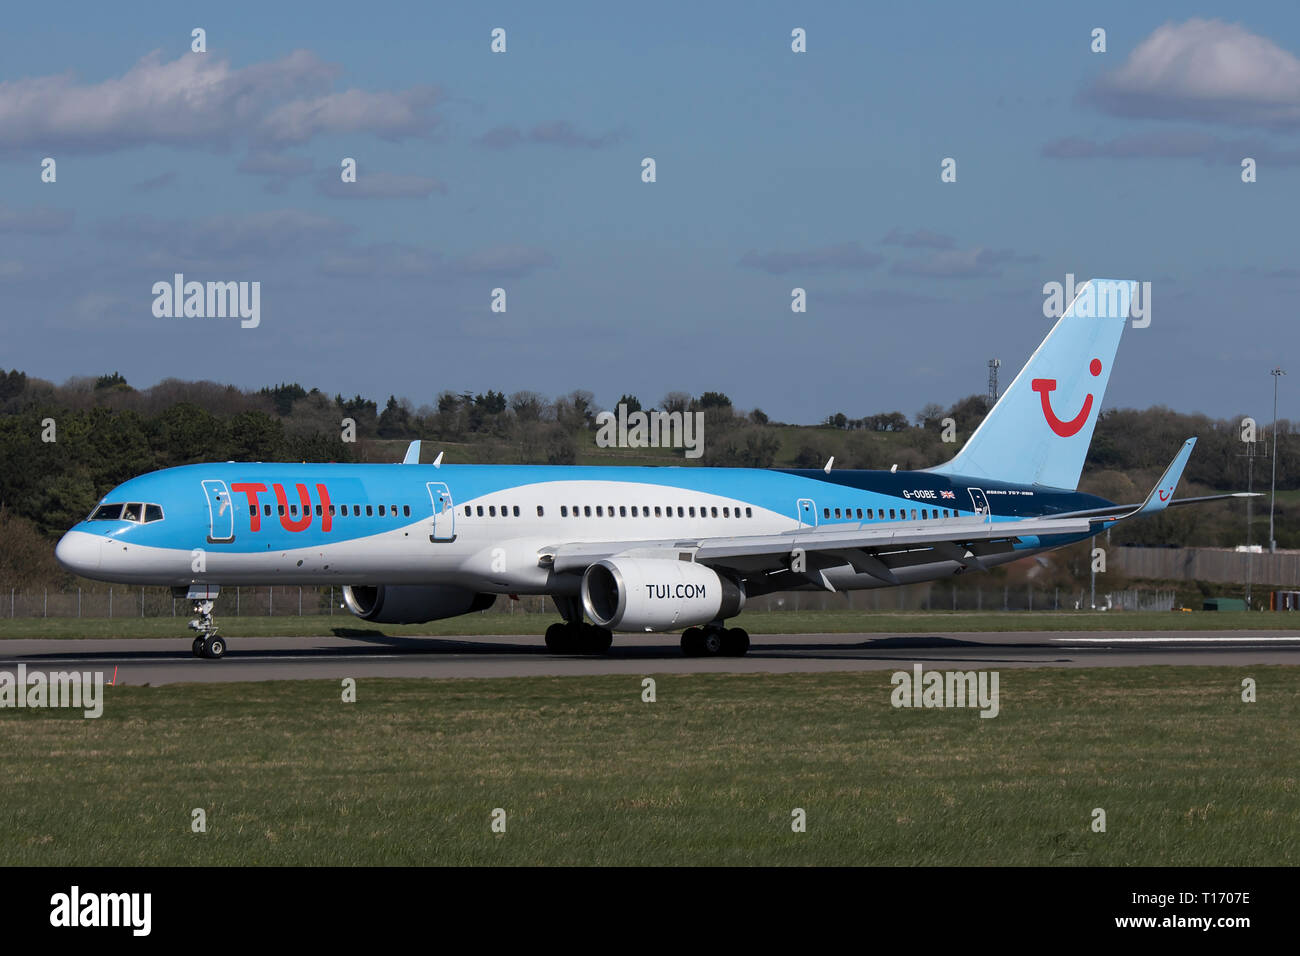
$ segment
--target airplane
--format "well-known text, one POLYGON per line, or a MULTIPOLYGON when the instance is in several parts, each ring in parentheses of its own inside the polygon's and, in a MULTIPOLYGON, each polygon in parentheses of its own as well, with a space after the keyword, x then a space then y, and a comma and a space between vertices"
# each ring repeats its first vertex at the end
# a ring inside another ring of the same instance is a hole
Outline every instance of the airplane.
POLYGON ((486 609, 501 595, 548 595, 561 618, 545 630, 545 646, 554 653, 605 653, 615 632, 680 631, 686 656, 744 655, 751 643, 744 628, 726 625, 754 597, 778 591, 871 589, 942 579, 989 568, 1083 540, 1130 518, 1231 495, 1176 499, 1173 495, 1196 440, 1188 438, 1144 502, 1120 505, 1076 490, 1136 285, 1135 281, 1092 279, 1078 289, 1077 296, 963 447, 945 464, 916 471, 736 468, 488 465, 419 464, 420 442, 413 442, 402 464, 216 462, 168 468, 128 480, 114 489, 58 542, 55 555, 64 568, 90 579, 170 588, 193 602, 194 656, 219 660, 228 649, 211 612, 220 588, 241 585, 342 585, 343 602, 354 615, 373 623, 421 623, 486 609))

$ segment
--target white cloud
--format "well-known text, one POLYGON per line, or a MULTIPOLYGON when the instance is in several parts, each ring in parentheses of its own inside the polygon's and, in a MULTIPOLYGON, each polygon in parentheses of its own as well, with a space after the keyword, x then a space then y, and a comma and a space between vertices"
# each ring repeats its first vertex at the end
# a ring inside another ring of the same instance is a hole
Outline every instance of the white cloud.
POLYGON ((359 171, 356 182, 344 183, 337 171, 330 170, 317 183, 317 192, 335 198, 366 199, 410 198, 428 198, 434 192, 446 194, 447 189, 444 183, 434 177, 390 173, 381 171, 375 172, 359 171))
POLYGON ((37 206, 26 208, 14 208, 0 203, 0 233, 12 233, 32 235, 51 235, 66 232, 70 227, 74 218, 74 211, 44 206, 37 206))
POLYGON ((166 63, 158 50, 144 56, 121 76, 85 84, 70 73, 0 82, 0 150, 39 149, 99 153, 154 144, 194 148, 224 148, 237 141, 256 139, 273 144, 301 143, 320 133, 367 132, 390 138, 423 134, 437 123, 430 110, 437 95, 429 87, 390 92, 330 91, 341 69, 302 49, 274 61, 237 68, 216 55, 187 53, 166 63))
POLYGON ((764 253, 749 251, 740 259, 740 265, 774 275, 797 273, 845 271, 863 271, 872 269, 883 263, 883 256, 864 250, 857 241, 835 244, 811 250, 790 252, 773 251, 764 253))
POLYGON ((301 144, 322 133, 373 133, 385 139, 398 139, 423 135, 437 124, 431 110, 439 98, 433 87, 420 87, 399 92, 372 92, 353 89, 305 100, 295 100, 276 107, 262 123, 262 136, 272 144, 301 144))
POLYGON ((1300 126, 1300 59, 1268 39, 1237 25, 1216 20, 1192 19, 1185 22, 1164 24, 1141 42, 1120 68, 1100 78, 1087 97, 1109 113, 1132 117, 1186 119, 1281 128, 1300 126))

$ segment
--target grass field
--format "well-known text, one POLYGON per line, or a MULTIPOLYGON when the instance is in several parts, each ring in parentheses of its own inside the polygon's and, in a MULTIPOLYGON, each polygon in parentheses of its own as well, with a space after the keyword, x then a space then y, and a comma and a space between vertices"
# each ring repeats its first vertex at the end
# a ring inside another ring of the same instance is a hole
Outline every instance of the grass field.
POLYGON ((1252 865, 1300 863, 1300 668, 1167 668, 1082 670, 1025 669, 1001 672, 1001 715, 983 720, 975 710, 893 709, 889 673, 660 676, 656 703, 643 703, 640 677, 543 678, 475 681, 362 680, 356 704, 344 704, 334 681, 109 688, 102 719, 49 711, 0 710, 5 772, 0 787, 0 861, 7 865, 252 864, 970 864, 1252 865), (1242 677, 1259 681, 1259 703, 1240 702, 1242 677), (193 808, 206 810, 207 833, 190 832, 193 808), (793 809, 807 812, 807 833, 791 832, 793 809), (489 830, 494 808, 506 811, 506 833, 489 830), (1106 833, 1089 828, 1097 806, 1107 811, 1106 833))
MULTIPOLYGON (((1124 612, 928 611, 892 612, 849 610, 750 612, 733 620, 754 634, 852 633, 924 633, 938 631, 1167 630, 1264 629, 1300 629, 1300 615, 1253 612, 1124 612)), ((346 635, 349 631, 403 636, 512 635, 540 635, 558 615, 479 613, 417 625, 375 625, 342 613, 336 615, 217 617, 222 633, 230 637, 346 635)), ((124 618, 26 618, 0 619, 0 639, 27 638, 141 638, 190 636, 184 617, 124 618)))

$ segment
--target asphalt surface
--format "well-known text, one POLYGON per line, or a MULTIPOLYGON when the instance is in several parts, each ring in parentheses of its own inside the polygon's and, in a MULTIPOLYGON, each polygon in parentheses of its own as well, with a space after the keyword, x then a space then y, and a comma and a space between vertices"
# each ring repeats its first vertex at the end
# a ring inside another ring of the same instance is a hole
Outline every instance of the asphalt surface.
POLYGON ((1281 631, 967 632, 898 635, 876 634, 756 635, 749 654, 741 658, 684 658, 675 635, 617 635, 608 657, 551 656, 537 636, 486 636, 451 638, 395 638, 376 633, 346 637, 232 638, 226 658, 216 662, 193 658, 189 639, 29 639, 0 641, 0 670, 13 672, 20 662, 30 671, 100 671, 106 681, 122 685, 378 677, 468 678, 612 674, 695 673, 784 673, 898 669, 918 662, 933 668, 1087 667, 1169 665, 1300 665, 1300 630, 1281 631))

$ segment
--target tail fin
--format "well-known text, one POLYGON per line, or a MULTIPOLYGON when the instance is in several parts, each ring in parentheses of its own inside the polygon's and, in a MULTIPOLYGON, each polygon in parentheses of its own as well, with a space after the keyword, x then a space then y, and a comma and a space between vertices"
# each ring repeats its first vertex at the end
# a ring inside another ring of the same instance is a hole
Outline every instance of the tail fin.
POLYGON ((1076 489, 1094 430, 1098 412, 1137 283, 1131 280, 1091 279, 1080 288, 1074 300, 959 453, 947 463, 928 470, 942 474, 996 480, 1070 490, 1076 489))

